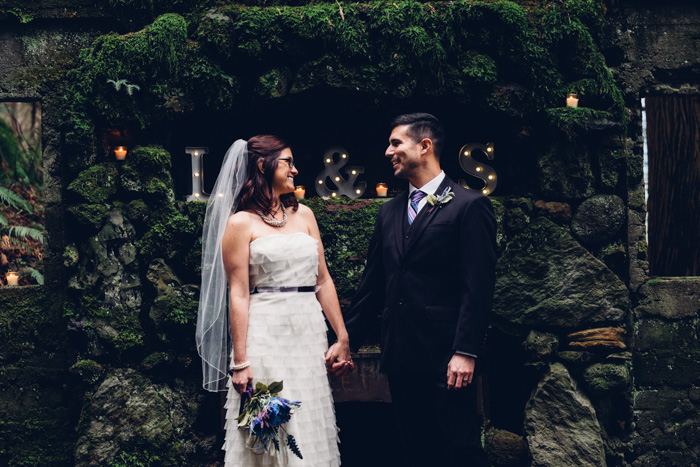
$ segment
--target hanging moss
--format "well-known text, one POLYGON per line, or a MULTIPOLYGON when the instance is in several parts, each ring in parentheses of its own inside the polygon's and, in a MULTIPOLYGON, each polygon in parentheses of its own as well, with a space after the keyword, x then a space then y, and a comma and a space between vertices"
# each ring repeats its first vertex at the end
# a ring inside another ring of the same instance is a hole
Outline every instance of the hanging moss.
POLYGON ((601 125, 607 122, 614 121, 614 117, 610 112, 600 111, 588 108, 579 107, 575 108, 571 107, 560 107, 562 108, 547 109, 546 114, 551 125, 559 129, 570 138, 574 138, 577 135, 585 135, 592 127, 601 125))
MULTIPOLYGON (((80 55, 80 66, 71 76, 71 88, 66 90, 66 142, 75 145, 76 157, 94 145, 94 119, 116 122, 135 122, 145 127, 180 113, 206 110, 240 108, 259 99, 278 99, 290 94, 328 87, 376 97, 442 96, 480 107, 484 111, 503 112, 528 118, 562 106, 566 91, 578 92, 583 106, 622 122, 626 117, 622 95, 597 46, 603 12, 600 2, 589 0, 568 0, 529 7, 508 1, 468 1, 425 3, 410 1, 392 2, 311 4, 299 6, 250 6, 213 1, 197 8, 182 0, 169 11, 181 11, 188 19, 173 13, 164 14, 140 31, 123 35, 110 34, 99 38, 80 55)), ((114 0, 113 5, 164 11, 169 8, 157 1, 114 0)), ((568 124, 560 118, 549 118, 552 124, 568 124)))

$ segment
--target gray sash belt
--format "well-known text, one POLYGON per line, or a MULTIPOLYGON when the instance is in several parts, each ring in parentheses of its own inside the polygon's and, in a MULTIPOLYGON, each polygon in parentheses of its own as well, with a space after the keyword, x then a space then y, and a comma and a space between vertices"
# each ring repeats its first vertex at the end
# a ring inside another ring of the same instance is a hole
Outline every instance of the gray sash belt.
POLYGON ((279 287, 273 287, 257 286, 250 289, 250 294, 263 293, 289 292, 317 292, 320 288, 320 286, 310 286, 292 287, 294 286, 287 287, 283 286, 279 287))

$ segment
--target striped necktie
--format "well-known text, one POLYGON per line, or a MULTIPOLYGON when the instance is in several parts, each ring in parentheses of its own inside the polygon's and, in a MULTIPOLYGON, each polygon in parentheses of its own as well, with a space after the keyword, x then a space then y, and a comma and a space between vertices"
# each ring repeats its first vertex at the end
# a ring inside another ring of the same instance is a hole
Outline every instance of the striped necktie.
POLYGON ((408 210, 408 221, 410 226, 415 218, 418 212, 418 204, 427 194, 419 190, 415 190, 411 195, 411 201, 408 210))

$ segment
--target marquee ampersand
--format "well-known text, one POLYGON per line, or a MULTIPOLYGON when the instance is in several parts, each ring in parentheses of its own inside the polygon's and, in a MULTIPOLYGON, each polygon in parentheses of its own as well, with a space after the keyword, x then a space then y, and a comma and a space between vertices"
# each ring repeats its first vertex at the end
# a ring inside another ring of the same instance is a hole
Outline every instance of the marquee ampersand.
POLYGON ((340 174, 340 170, 348 163, 349 159, 348 153, 343 147, 332 147, 325 152, 323 160, 325 168, 320 172, 316 178, 315 187, 319 196, 326 197, 337 197, 343 195, 353 199, 359 198, 365 192, 367 184, 363 181, 355 184, 357 177, 364 172, 364 167, 344 167, 347 178, 340 174))

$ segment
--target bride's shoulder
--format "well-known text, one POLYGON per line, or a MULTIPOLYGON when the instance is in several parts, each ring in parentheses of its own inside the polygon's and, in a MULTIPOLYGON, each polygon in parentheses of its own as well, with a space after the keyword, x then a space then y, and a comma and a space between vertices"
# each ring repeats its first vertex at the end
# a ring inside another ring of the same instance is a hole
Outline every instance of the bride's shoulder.
POLYGON ((298 208, 295 214, 299 215, 301 218, 306 219, 315 219, 315 217, 313 211, 307 206, 303 204, 299 203, 298 208))
POLYGON ((242 227, 249 226, 251 222, 257 215, 251 212, 247 211, 238 211, 230 216, 228 220, 228 225, 232 227, 236 227, 238 228, 242 227))

